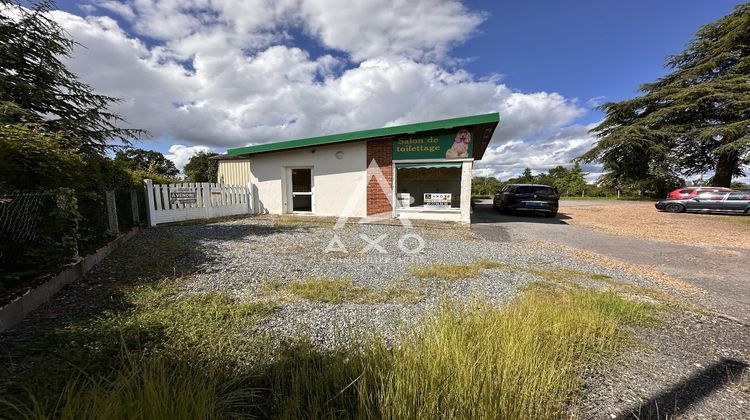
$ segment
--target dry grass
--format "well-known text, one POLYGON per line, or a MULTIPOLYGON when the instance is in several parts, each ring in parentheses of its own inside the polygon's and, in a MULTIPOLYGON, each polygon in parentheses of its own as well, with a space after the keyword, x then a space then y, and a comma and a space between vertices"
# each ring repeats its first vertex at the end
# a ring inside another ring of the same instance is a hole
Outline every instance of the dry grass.
POLYGON ((432 278, 444 280, 455 280, 471 278, 477 278, 481 273, 480 269, 502 269, 515 270, 516 268, 503 263, 485 260, 481 260, 470 264, 436 264, 425 266, 410 267, 410 271, 412 275, 418 278, 432 278))
POLYGON ((481 302, 468 306, 446 304, 435 314, 404 334, 395 348, 375 337, 363 347, 336 354, 322 353, 306 346, 289 350, 270 376, 269 388, 273 390, 274 418, 484 418, 507 419, 527 418, 542 419, 564 418, 569 404, 575 401, 582 383, 582 375, 590 362, 617 349, 625 337, 622 326, 628 324, 648 325, 654 321, 651 305, 625 299, 612 292, 597 292, 585 290, 558 291, 545 288, 529 288, 521 298, 501 309, 481 302))
POLYGON ((330 218, 311 216, 289 215, 270 216, 276 227, 284 227, 289 228, 307 226, 333 226, 336 222, 336 218, 330 218))
POLYGON ((366 304, 391 303, 412 304, 424 300, 424 294, 414 289, 394 286, 383 289, 379 289, 364 287, 355 287, 350 278, 333 279, 311 278, 286 283, 279 281, 271 281, 264 284, 261 291, 267 296, 272 295, 282 300, 292 300, 301 299, 316 302, 339 304, 347 302, 366 304))
POLYGON ((590 227, 614 235, 635 237, 673 243, 692 245, 713 245, 742 248, 750 248, 750 217, 734 215, 717 215, 658 212, 651 202, 621 202, 598 205, 565 207, 563 211, 569 218, 568 223, 590 227))

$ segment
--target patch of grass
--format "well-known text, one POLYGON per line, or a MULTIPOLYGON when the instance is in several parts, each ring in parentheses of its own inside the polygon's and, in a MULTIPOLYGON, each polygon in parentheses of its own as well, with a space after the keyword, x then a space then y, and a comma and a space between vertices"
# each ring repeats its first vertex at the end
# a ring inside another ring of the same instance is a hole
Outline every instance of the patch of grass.
POLYGON ((593 279, 594 275, 582 271, 565 268, 556 267, 548 269, 523 269, 528 273, 542 278, 548 281, 560 283, 568 283, 576 279, 593 279))
POLYGON ((424 294, 414 289, 403 287, 391 287, 383 289, 378 289, 366 287, 355 287, 351 279, 347 278, 335 279, 307 278, 303 280, 286 283, 278 281, 272 281, 264 284, 265 293, 275 293, 283 296, 288 294, 292 297, 301 298, 309 301, 338 304, 349 302, 367 304, 386 303, 390 302, 407 304, 416 303, 424 299, 424 294))
POLYGON ((195 247, 184 240, 181 235, 174 234, 167 237, 143 242, 136 242, 130 243, 121 250, 115 251, 130 253, 137 257, 138 264, 134 264, 128 267, 128 275, 134 278, 147 278, 151 279, 167 277, 176 277, 183 274, 183 268, 180 264, 181 260, 196 252, 195 247))
POLYGON ((515 270, 518 268, 503 263, 487 260, 480 260, 470 264, 436 264, 425 266, 410 267, 410 271, 412 275, 418 278, 435 278, 445 280, 455 280, 469 278, 477 278, 481 273, 480 269, 498 269, 502 268, 508 270, 515 270))
POLYGON ((77 389, 81 386, 87 388, 115 380, 112 376, 123 373, 122 359, 123 347, 140 361, 155 358, 198 369, 225 371, 246 369, 254 360, 265 356, 266 337, 251 334, 252 327, 275 311, 276 305, 268 302, 239 303, 223 293, 215 292, 196 294, 186 294, 180 291, 178 281, 166 280, 154 283, 125 288, 111 297, 96 317, 75 320, 40 337, 27 341, 21 341, 8 348, 8 365, 0 365, 0 394, 24 398, 24 388, 35 390, 39 406, 48 407, 55 404, 65 383, 79 376, 87 381, 74 380, 77 389))
POLYGON ((237 302, 224 293, 214 292, 187 294, 180 292, 177 282, 164 281, 153 284, 141 285, 125 291, 125 300, 131 305, 127 310, 108 311, 100 320, 77 327, 84 334, 93 334, 102 338, 108 330, 115 332, 128 343, 154 341, 149 345, 155 350, 162 349, 173 355, 183 355, 191 357, 198 355, 205 360, 220 360, 229 356, 241 357, 241 352, 253 344, 253 338, 241 333, 242 329, 256 324, 259 320, 272 314, 276 308, 275 304, 263 301, 255 302, 237 302), (158 331, 158 337, 153 337, 149 332, 158 331))
POLYGON ((305 344, 285 350, 279 363, 273 365, 266 373, 267 386, 274 390, 270 400, 272 417, 293 418, 362 417, 367 418, 497 418, 501 419, 534 418, 547 419, 564 417, 567 406, 574 401, 580 390, 584 368, 598 358, 614 351, 626 340, 622 326, 629 323, 648 323, 651 319, 651 306, 623 299, 613 292, 561 291, 530 288, 523 297, 503 308, 480 303, 469 306, 446 304, 436 314, 402 336, 395 347, 378 338, 370 340, 361 348, 338 352, 323 352, 305 344))
POLYGON ((274 226, 279 227, 289 227, 289 228, 305 226, 331 226, 335 224, 337 220, 330 218, 324 218, 309 216, 287 215, 280 215, 273 218, 274 226))
POLYGON ((48 405, 32 397, 27 405, 17 399, 0 400, 0 404, 12 418, 35 419, 43 420, 52 418, 69 419, 202 419, 239 417, 252 409, 256 392, 222 370, 212 367, 198 367, 188 363, 171 361, 162 357, 151 357, 141 360, 133 353, 125 352, 119 368, 112 379, 81 377, 68 383, 63 389, 59 398, 54 405, 48 405))

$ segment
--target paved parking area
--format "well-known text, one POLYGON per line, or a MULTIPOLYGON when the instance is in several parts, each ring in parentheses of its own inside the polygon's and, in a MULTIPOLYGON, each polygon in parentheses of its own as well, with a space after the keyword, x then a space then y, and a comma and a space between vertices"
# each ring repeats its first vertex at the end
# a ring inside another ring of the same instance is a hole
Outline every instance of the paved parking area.
POLYGON ((557 217, 552 219, 534 215, 501 215, 493 210, 490 203, 484 202, 477 205, 473 215, 472 231, 488 240, 512 243, 532 239, 558 244, 594 253, 625 262, 649 267, 706 290, 704 303, 716 311, 737 318, 750 325, 750 247, 745 245, 744 239, 750 240, 749 216, 717 216, 697 214, 679 214, 659 213, 654 210, 652 203, 626 203, 614 201, 561 201, 561 207, 557 217), (643 239, 649 231, 670 230, 672 226, 658 224, 661 219, 678 224, 684 222, 684 229, 698 232, 713 229, 711 237, 705 236, 702 242, 692 245, 670 242, 657 235, 661 240, 643 239), (623 224, 623 208, 627 209, 629 222, 651 220, 652 227, 643 227, 644 234, 630 236, 620 230, 618 235, 606 229, 607 224, 615 227, 623 224), (730 247, 724 239, 742 237, 742 242, 732 241, 730 247), (712 240, 715 236, 723 239, 718 241, 712 240))

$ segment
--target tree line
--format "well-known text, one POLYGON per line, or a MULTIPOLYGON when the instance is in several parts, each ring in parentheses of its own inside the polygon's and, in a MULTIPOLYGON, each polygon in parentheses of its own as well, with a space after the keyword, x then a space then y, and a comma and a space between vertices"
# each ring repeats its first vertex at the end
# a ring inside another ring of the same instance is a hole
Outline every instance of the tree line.
POLYGON ((577 162, 571 168, 567 168, 561 165, 551 168, 548 172, 544 172, 534 175, 531 168, 525 168, 521 175, 504 181, 494 177, 474 177, 472 183, 472 195, 477 196, 489 196, 494 195, 496 191, 501 189, 507 184, 541 184, 556 187, 562 196, 599 196, 616 195, 617 193, 587 182, 586 177, 589 174, 584 172, 577 162))

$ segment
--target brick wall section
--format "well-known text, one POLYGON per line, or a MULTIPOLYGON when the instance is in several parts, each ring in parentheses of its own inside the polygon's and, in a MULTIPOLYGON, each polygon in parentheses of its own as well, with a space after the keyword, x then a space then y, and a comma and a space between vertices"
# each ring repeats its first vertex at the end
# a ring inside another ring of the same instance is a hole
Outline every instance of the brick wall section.
MULTIPOLYGON (((375 177, 375 173, 369 166, 374 159, 392 191, 393 186, 392 159, 392 138, 379 139, 371 140, 367 142, 367 156, 368 174, 367 197, 367 215, 369 216, 393 211, 392 206, 386 193, 380 185, 375 177)), ((389 190, 387 194, 392 194, 389 190)))

